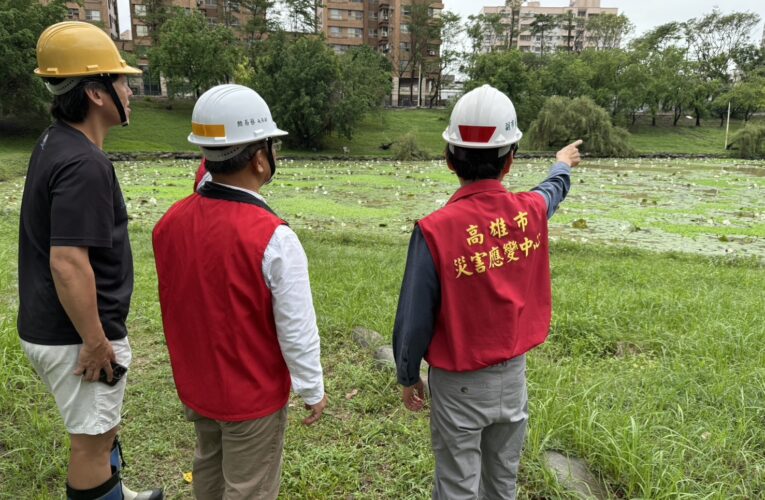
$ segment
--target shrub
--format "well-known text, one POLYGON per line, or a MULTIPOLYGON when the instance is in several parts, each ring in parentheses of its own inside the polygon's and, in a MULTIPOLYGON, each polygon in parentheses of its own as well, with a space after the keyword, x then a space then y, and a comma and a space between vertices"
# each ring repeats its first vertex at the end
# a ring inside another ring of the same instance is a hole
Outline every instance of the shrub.
POLYGON ((394 159, 402 161, 410 161, 427 159, 428 155, 417 145, 416 137, 411 132, 397 139, 393 147, 393 155, 394 159))
POLYGON ((629 133, 625 130, 613 125, 607 112, 588 97, 570 99, 556 96, 548 99, 528 131, 529 148, 545 150, 562 147, 578 139, 583 139, 582 151, 604 156, 632 156, 634 152, 628 143, 629 133))
POLYGON ((736 150, 735 156, 746 159, 765 158, 765 125, 754 125, 750 123, 742 129, 735 133, 731 139, 731 143, 732 149, 736 150))

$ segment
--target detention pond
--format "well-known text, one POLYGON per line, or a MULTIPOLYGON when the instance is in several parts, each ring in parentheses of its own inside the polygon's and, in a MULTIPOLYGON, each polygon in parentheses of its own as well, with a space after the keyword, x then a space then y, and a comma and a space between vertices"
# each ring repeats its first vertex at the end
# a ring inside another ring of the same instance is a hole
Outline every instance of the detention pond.
MULTIPOLYGON (((550 230, 552 239, 630 246, 648 250, 689 252, 706 255, 752 256, 765 260, 765 163, 712 159, 706 160, 586 159, 573 173, 570 193, 551 222, 550 230)), ((306 161, 283 159, 279 163, 276 180, 261 190, 271 206, 296 229, 364 232, 407 236, 415 220, 444 205, 457 186, 457 179, 442 162, 344 161, 306 161)), ((133 225, 152 225, 171 203, 191 193, 196 161, 172 160, 168 161, 119 162, 115 164, 133 225)), ((514 165, 504 183, 512 190, 529 190, 546 177, 550 161, 520 159, 514 165)), ((23 178, 0 183, 0 194, 6 201, 5 212, 18 210, 23 178)))

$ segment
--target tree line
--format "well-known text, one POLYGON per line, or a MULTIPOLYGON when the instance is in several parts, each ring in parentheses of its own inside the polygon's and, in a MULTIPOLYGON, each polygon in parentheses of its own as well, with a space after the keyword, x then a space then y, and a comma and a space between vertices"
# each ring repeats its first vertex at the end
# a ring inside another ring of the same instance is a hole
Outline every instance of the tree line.
MULTIPOLYGON (((683 22, 674 22, 661 25, 634 39, 624 48, 609 48, 609 41, 625 36, 631 30, 631 23, 622 16, 605 15, 595 18, 595 47, 589 48, 568 44, 559 50, 536 53, 523 52, 500 45, 487 53, 480 52, 481 38, 488 33, 518 36, 503 31, 507 25, 496 25, 496 19, 476 17, 470 20, 466 28, 472 42, 471 51, 464 59, 463 69, 468 76, 467 89, 489 83, 510 95, 518 108, 520 123, 527 126, 534 120, 548 98, 555 96, 567 98, 588 97, 609 113, 614 123, 634 124, 640 112, 649 115, 655 127, 659 113, 671 113, 673 126, 686 116, 691 116, 698 127, 706 117, 718 118, 722 127, 730 105, 732 116, 748 121, 754 113, 765 109, 765 50, 752 42, 751 33, 760 21, 759 15, 746 12, 723 13, 715 9, 711 13, 683 22)), ((556 23, 565 22, 564 18, 557 18, 556 23)))
MULTIPOLYGON (((634 123, 641 112, 649 115, 656 126, 658 114, 671 113, 673 125, 689 114, 697 125, 710 116, 724 121, 729 105, 733 116, 747 121, 765 106, 765 50, 751 42, 751 32, 760 20, 756 14, 741 12, 724 14, 717 10, 697 18, 660 25, 621 48, 615 48, 633 28, 626 16, 602 15, 586 20, 568 15, 536 17, 530 29, 544 43, 547 34, 560 28, 567 34, 563 45, 543 48, 538 54, 516 50, 518 37, 517 8, 511 8, 513 20, 505 24, 498 15, 470 16, 465 20, 447 10, 434 17, 429 0, 414 0, 408 11, 409 42, 406 50, 382 52, 363 46, 338 54, 326 45, 316 11, 322 0, 219 0, 220 22, 210 25, 203 14, 174 8, 163 0, 147 0, 145 20, 154 43, 147 55, 152 72, 162 71, 171 95, 199 94, 217 83, 235 81, 249 85, 262 94, 285 127, 296 132, 291 139, 298 147, 320 148, 324 136, 334 131, 349 137, 364 114, 380 107, 391 91, 390 76, 408 77, 409 95, 418 94, 412 87, 422 74, 436 83, 421 105, 437 105, 446 75, 461 72, 467 75, 466 91, 488 82, 509 95, 517 105, 520 126, 528 128, 550 97, 573 98, 587 97, 605 110, 614 124, 634 123), (235 26, 233 16, 237 12, 249 13, 246 24, 235 26), (280 6, 285 14, 281 21, 268 14, 280 6), (463 34, 470 42, 466 51, 459 42, 463 34), (499 42, 487 49, 487 37, 499 42)), ((36 39, 46 26, 64 19, 67 11, 64 0, 54 0, 44 6, 36 0, 0 0, 0 53, 5 64, 0 67, 0 116, 44 113, 49 98, 34 74, 36 39)))

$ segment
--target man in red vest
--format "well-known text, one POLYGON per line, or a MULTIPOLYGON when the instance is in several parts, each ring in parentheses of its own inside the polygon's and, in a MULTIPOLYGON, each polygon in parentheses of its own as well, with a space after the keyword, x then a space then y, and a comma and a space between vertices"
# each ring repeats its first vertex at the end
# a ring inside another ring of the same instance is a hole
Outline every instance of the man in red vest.
POLYGON ((579 164, 579 140, 560 151, 547 179, 530 192, 510 193, 502 184, 523 133, 518 129, 515 109, 509 98, 487 84, 464 95, 456 105, 443 136, 447 143, 447 166, 458 176, 461 186, 444 207, 418 222, 411 239, 395 323, 393 341, 398 381, 403 387, 403 402, 410 411, 421 411, 426 396, 419 369, 423 357, 430 363, 431 422, 432 444, 436 460, 434 499, 515 498, 517 474, 528 416, 525 371, 525 353, 546 340, 551 318, 551 292, 547 221, 567 194, 570 184, 570 168, 579 164))
POLYGON ((278 129, 264 100, 254 90, 238 85, 220 85, 205 92, 194 106, 190 142, 201 147, 211 178, 195 193, 171 207, 154 229, 153 237, 163 324, 177 391, 189 420, 194 422, 197 439, 193 470, 194 495, 199 499, 274 499, 278 493, 290 385, 312 413, 302 422, 309 426, 319 419, 327 403, 320 360, 320 345, 309 281, 306 256, 295 233, 269 207, 258 191, 272 178, 276 167, 274 156, 275 138, 287 133, 278 129))

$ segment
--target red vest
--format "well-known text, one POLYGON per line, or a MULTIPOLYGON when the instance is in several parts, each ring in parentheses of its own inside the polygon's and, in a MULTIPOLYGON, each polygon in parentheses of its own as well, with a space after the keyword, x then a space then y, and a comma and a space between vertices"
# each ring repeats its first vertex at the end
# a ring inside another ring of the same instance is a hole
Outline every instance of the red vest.
POLYGON ((509 193, 498 180, 482 180, 460 188, 444 207, 420 221, 419 225, 434 261, 441 288, 441 302, 434 333, 426 358, 431 366, 450 371, 473 371, 520 356, 546 340, 551 318, 551 293, 546 200, 538 193, 509 193))
POLYGON ((177 391, 183 403, 205 417, 226 421, 252 420, 272 414, 287 405, 290 388, 290 376, 278 342, 272 306, 272 298, 262 272, 263 255, 276 228, 285 223, 249 194, 208 183, 201 190, 171 207, 154 229, 153 238, 163 324, 177 391))
POLYGON ((207 172, 206 167, 206 160, 203 158, 199 166, 195 175, 194 188, 195 192, 198 188, 200 183, 204 176, 207 172))

